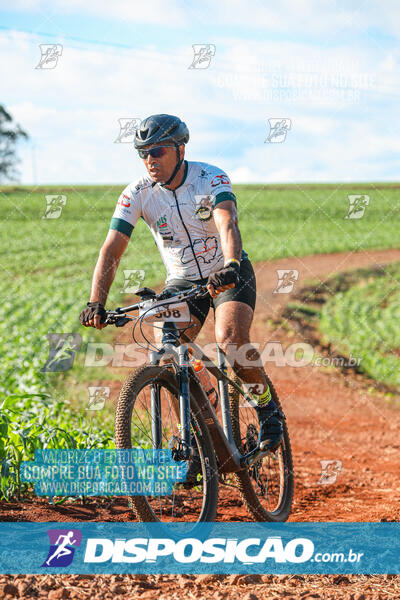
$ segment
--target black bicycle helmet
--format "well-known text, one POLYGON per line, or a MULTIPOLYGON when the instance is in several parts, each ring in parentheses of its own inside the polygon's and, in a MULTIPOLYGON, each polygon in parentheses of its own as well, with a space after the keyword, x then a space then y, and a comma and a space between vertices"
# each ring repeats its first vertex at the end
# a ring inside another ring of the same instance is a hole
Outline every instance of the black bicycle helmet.
MULTIPOLYGON (((175 116, 166 114, 153 115, 143 120, 135 133, 134 146, 138 150, 153 144, 166 141, 171 142, 175 145, 177 160, 176 165, 169 179, 165 182, 158 184, 162 186, 169 185, 179 171, 183 161, 180 157, 179 152, 179 145, 186 144, 189 140, 189 131, 185 123, 175 116)), ((154 186, 155 182, 151 185, 154 186)))
POLYGON ((135 149, 140 149, 148 145, 168 141, 172 142, 177 146, 185 144, 189 141, 189 131, 185 123, 175 116, 166 114, 153 115, 143 120, 140 125, 135 134, 134 145, 135 149))

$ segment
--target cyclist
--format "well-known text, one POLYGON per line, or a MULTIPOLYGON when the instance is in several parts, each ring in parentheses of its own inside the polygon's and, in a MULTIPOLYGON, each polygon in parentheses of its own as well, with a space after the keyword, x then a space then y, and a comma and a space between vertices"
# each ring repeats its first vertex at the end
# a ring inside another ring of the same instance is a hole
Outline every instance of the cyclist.
POLYGON ((107 296, 118 266, 139 217, 143 218, 154 237, 167 271, 166 290, 177 291, 198 283, 206 285, 211 297, 189 301, 192 328, 186 331, 192 341, 201 329, 212 305, 214 310, 216 341, 227 356, 235 371, 247 385, 255 402, 260 425, 259 442, 261 449, 275 449, 280 443, 283 432, 282 420, 284 416, 273 401, 258 352, 250 343, 249 336, 256 300, 256 282, 253 268, 247 254, 242 248, 235 198, 229 178, 224 171, 210 164, 185 160, 185 146, 189 140, 189 129, 178 117, 159 113, 142 121, 135 134, 134 145, 146 168, 148 174, 126 187, 120 196, 94 271, 90 299, 80 316, 82 325, 102 329, 107 296), (248 349, 246 353, 246 365, 239 364, 234 350, 246 344, 248 349))

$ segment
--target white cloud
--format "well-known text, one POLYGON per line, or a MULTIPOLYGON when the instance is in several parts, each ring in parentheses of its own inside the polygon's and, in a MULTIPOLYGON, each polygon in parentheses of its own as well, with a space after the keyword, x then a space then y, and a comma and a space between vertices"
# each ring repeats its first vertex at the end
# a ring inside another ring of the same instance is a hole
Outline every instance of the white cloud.
MULTIPOLYGON (((149 2, 127 2, 123 0, 114 0, 110 2, 106 0, 96 0, 96 2, 88 2, 81 0, 70 0, 66 2, 62 0, 14 0, 12 9, 27 12, 40 12, 50 18, 56 13, 94 16, 98 18, 121 20, 136 23, 144 23, 177 26, 182 26, 185 22, 184 13, 176 0, 171 0, 167 3, 162 0, 153 0, 149 2)), ((9 3, 0 2, 0 9, 2 5, 9 10, 9 3)))
MULTIPOLYGON (((395 132, 396 123, 391 112, 396 105, 393 95, 398 89, 399 75, 398 55, 366 46, 348 46, 317 48, 311 43, 268 41, 245 41, 226 36, 216 39, 217 52, 208 71, 188 70, 193 55, 191 47, 165 48, 162 52, 150 44, 137 50, 123 50, 106 47, 82 47, 65 40, 63 53, 56 68, 51 70, 35 69, 40 56, 37 36, 13 32, 0 35, 0 55, 8 58, 0 62, 0 79, 7 82, 7 94, 2 98, 14 116, 31 135, 35 142, 40 182, 124 182, 138 177, 143 169, 130 144, 113 144, 118 132, 118 117, 142 117, 159 112, 178 114, 188 123, 191 133, 188 158, 210 162, 224 168, 235 181, 296 181, 363 179, 379 179, 382 165, 379 154, 399 151, 395 132), (267 118, 287 117, 292 119, 292 127, 285 144, 263 144, 268 132, 267 118), (340 96, 350 84, 360 96, 351 101, 340 96)), ((31 152, 24 149, 23 181, 31 181, 31 152)), ((386 166, 381 177, 388 177, 386 166)))
POLYGON ((289 132, 285 141, 280 144, 265 144, 263 148, 246 149, 241 156, 234 160, 231 169, 225 167, 235 183, 255 182, 283 183, 310 182, 380 180, 395 180, 399 169, 400 139, 389 130, 379 134, 372 124, 349 123, 347 127, 338 129, 336 135, 310 137, 308 144, 304 144, 301 139, 296 141, 293 136, 294 131, 289 132), (382 169, 382 156, 393 158, 386 159, 387 171, 382 169), (248 176, 245 181, 243 174, 248 176), (391 169, 393 174, 389 175, 391 169))
MULTIPOLYGON (((204 0, 200 3, 171 0, 167 2, 160 0, 144 3, 121 0, 88 2, 80 0, 13 0, 13 10, 39 12, 49 17, 56 13, 75 15, 82 17, 92 16, 103 19, 164 26, 169 27, 185 27, 217 25, 226 29, 233 26, 254 30, 261 29, 274 32, 295 32, 307 35, 318 33, 333 36, 345 28, 354 32, 371 20, 396 30, 394 23, 398 22, 395 0, 386 0, 387 10, 382 10, 361 2, 359 6, 349 6, 345 0, 325 0, 322 10, 320 0, 271 0, 267 3, 245 0, 204 0), (394 15, 389 18, 388 13, 391 8, 394 15)), ((0 5, 9 10, 9 3, 2 0, 0 5)))
POLYGON ((242 166, 237 168, 230 171, 230 178, 233 183, 247 183, 253 180, 254 174, 248 166, 242 166))

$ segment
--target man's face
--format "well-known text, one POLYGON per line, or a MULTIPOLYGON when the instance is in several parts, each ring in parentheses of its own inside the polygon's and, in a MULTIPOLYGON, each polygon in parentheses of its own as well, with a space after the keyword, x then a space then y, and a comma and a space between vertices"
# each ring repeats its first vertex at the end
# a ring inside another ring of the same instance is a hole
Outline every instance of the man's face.
MULTIPOLYGON (((171 143, 166 142, 162 143, 158 143, 147 146, 142 150, 149 150, 152 148, 162 146, 166 146, 164 155, 158 158, 154 158, 149 154, 146 159, 142 159, 150 176, 153 181, 161 183, 168 181, 176 165, 177 160, 176 147, 170 147, 171 143)), ((180 158, 183 160, 185 148, 183 144, 179 148, 180 158)))

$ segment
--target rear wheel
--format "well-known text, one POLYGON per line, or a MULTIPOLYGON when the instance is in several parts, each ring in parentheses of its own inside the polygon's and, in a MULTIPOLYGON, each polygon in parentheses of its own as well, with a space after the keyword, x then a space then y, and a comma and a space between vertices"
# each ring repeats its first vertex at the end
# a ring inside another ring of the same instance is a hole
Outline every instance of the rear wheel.
MULTIPOLYGON (((121 387, 115 418, 115 440, 117 449, 138 448, 157 448, 167 449, 173 436, 181 437, 180 429, 178 385, 175 374, 165 366, 145 366, 134 370, 121 387), (161 419, 161 435, 158 445, 155 439, 156 433, 152 428, 151 389, 156 390, 159 401, 159 412, 161 419)), ((157 521, 162 522, 184 522, 213 521, 216 515, 218 492, 218 477, 215 455, 208 430, 195 399, 191 393, 191 427, 194 455, 189 462, 190 478, 186 477, 187 482, 174 484, 170 495, 160 496, 130 496, 129 502, 138 519, 145 522, 157 521)))
MULTIPOLYGON (((294 485, 292 457, 288 430, 285 420, 283 426, 284 430, 282 443, 275 452, 270 452, 263 458, 257 461, 249 468, 233 474, 233 480, 249 513, 255 521, 286 521, 290 513, 293 495, 294 485)), ((231 412, 233 435, 237 447, 241 454, 246 454, 255 448, 258 444, 258 435, 259 429, 258 418, 255 410, 233 386, 229 386, 230 408, 231 412)), ((267 376, 272 398, 277 406, 281 409, 281 405, 275 389, 267 376)), ((232 379, 242 387, 243 383, 235 373, 232 379)))

